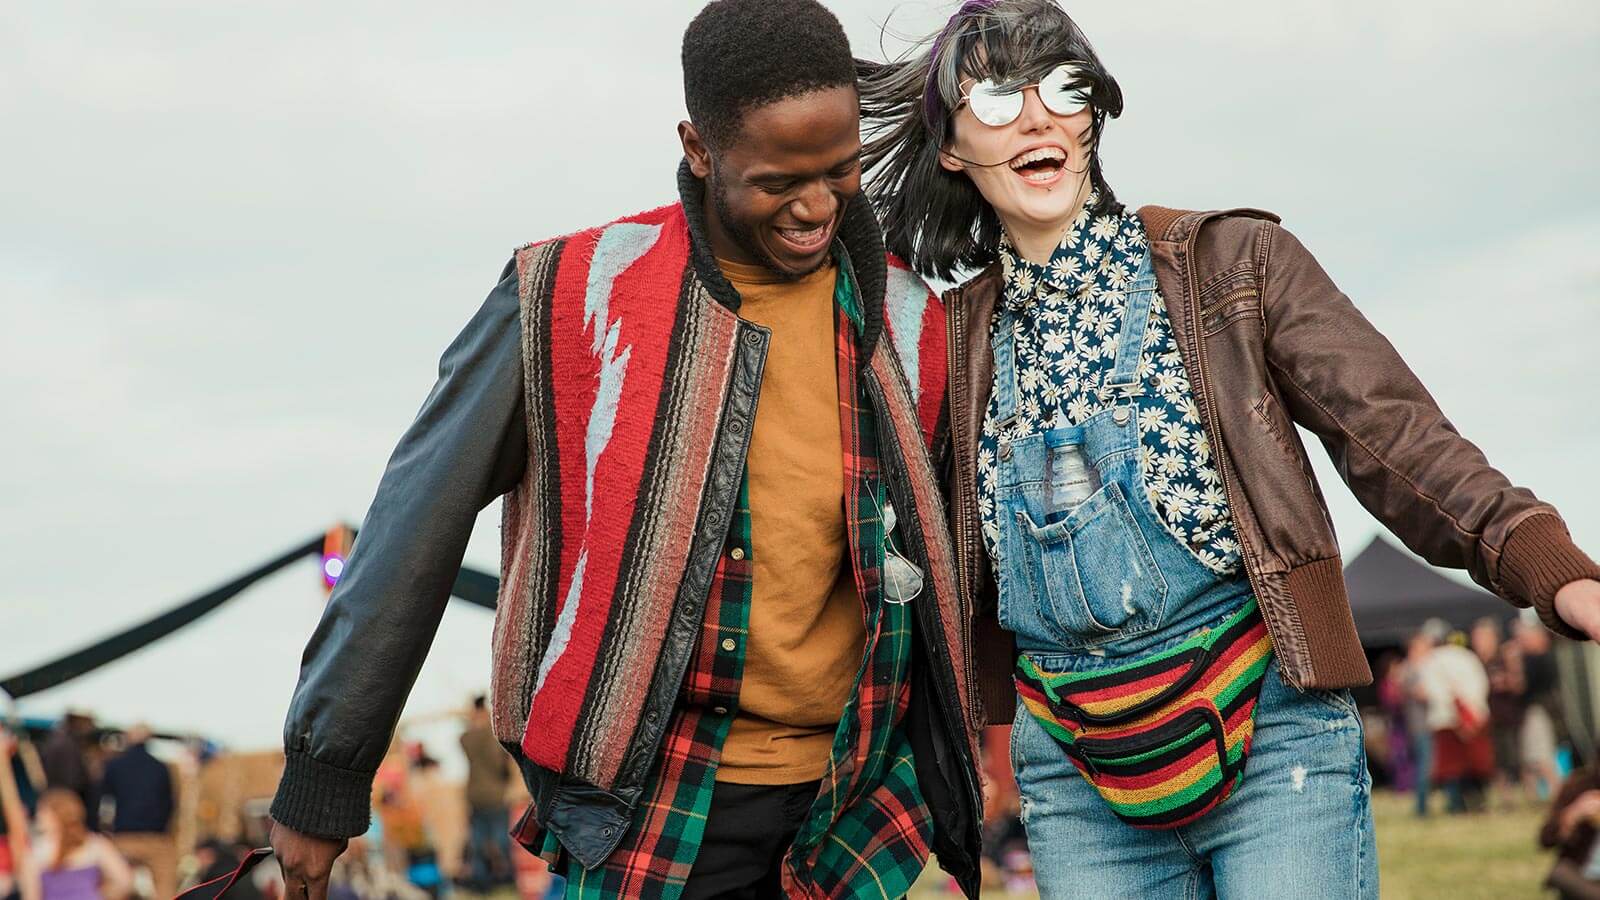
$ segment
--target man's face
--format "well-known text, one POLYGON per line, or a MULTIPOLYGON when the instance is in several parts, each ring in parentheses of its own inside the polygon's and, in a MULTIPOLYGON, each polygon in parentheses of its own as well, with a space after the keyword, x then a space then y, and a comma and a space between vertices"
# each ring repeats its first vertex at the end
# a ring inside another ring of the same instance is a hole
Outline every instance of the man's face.
POLYGON ((860 190, 859 102, 853 85, 822 89, 750 109, 745 113, 739 133, 725 147, 709 148, 688 122, 679 127, 693 173, 706 181, 711 211, 707 226, 715 254, 730 261, 761 265, 784 277, 799 278, 828 263, 830 246, 848 203, 860 190))

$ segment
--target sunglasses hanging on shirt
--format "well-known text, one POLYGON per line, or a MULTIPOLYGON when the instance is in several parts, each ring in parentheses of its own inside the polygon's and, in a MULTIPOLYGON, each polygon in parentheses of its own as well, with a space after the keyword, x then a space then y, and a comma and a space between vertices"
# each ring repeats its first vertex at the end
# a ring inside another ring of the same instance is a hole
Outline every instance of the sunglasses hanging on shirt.
POLYGON ((963 104, 969 106, 977 120, 990 127, 1003 127, 1012 123, 1020 116, 1025 102, 1024 91, 1037 87, 1041 102, 1051 113, 1063 116, 1075 114, 1088 106, 1090 87, 1079 66, 1068 62, 1055 67, 1036 83, 1017 86, 1002 90, 991 77, 975 83, 956 105, 956 111, 963 104))
POLYGON ((892 503, 886 500, 882 505, 878 505, 877 490, 868 495, 876 507, 882 524, 884 557, 883 567, 880 572, 881 585, 885 602, 900 605, 908 604, 918 597, 924 589, 924 574, 921 568, 910 561, 896 548, 893 534, 897 525, 897 516, 892 503))

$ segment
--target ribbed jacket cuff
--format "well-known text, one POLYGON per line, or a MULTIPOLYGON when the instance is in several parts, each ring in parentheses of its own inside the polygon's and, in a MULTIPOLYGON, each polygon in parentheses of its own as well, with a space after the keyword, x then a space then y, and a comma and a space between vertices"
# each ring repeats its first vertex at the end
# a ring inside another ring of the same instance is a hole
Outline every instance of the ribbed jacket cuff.
POLYGON ((290 752, 286 755, 286 765, 269 813, 273 820, 302 833, 327 838, 347 838, 364 834, 369 827, 371 794, 375 773, 348 770, 317 761, 306 753, 290 752))
POLYGON ((1559 634, 1577 640, 1586 640, 1586 635, 1562 621, 1554 609, 1554 596, 1560 588, 1573 581, 1584 579, 1600 579, 1600 566, 1573 543, 1564 523, 1555 514, 1539 514, 1526 519, 1513 530, 1506 543, 1500 562, 1500 581, 1511 594, 1532 604, 1547 627, 1559 634))

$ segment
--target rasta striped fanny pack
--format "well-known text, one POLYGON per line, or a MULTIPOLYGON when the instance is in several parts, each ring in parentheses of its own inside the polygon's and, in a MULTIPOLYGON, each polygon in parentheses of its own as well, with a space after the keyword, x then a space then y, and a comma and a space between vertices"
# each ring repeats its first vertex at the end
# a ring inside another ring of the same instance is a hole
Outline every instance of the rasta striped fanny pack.
POLYGON ((1081 673, 1044 671, 1024 655, 1018 659, 1015 680, 1022 702, 1044 729, 1063 745, 1069 757, 1122 821, 1142 829, 1169 829, 1189 824, 1218 806, 1242 781, 1253 730, 1257 698, 1271 658, 1270 640, 1254 598, 1219 627, 1200 632, 1177 646, 1132 664, 1081 673))

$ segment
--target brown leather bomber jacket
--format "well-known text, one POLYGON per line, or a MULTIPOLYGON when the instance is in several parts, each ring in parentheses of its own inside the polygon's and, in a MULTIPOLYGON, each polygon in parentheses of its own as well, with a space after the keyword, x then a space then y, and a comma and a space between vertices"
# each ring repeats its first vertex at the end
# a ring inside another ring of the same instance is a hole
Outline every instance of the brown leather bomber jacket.
MULTIPOLYGON (((1154 268, 1219 468, 1242 546, 1245 568, 1260 603, 1283 675, 1298 688, 1336 689, 1369 683, 1372 678, 1354 627, 1332 524, 1295 423, 1319 436, 1358 500, 1412 550, 1433 564, 1466 569, 1479 584, 1519 606, 1534 606, 1548 628, 1581 639, 1552 609, 1555 590, 1574 579, 1600 577, 1600 566, 1575 546, 1556 511, 1494 469, 1478 448, 1458 433, 1388 341, 1361 315, 1303 246, 1270 213, 1245 209, 1201 213, 1145 206, 1140 212, 1150 237, 1154 268)), ((998 627, 991 569, 981 537, 976 494, 976 450, 994 371, 989 328, 1002 281, 997 264, 945 295, 948 328, 951 504, 959 576, 974 613, 979 686, 991 724, 1010 721, 1014 703, 1012 640, 998 627)))

